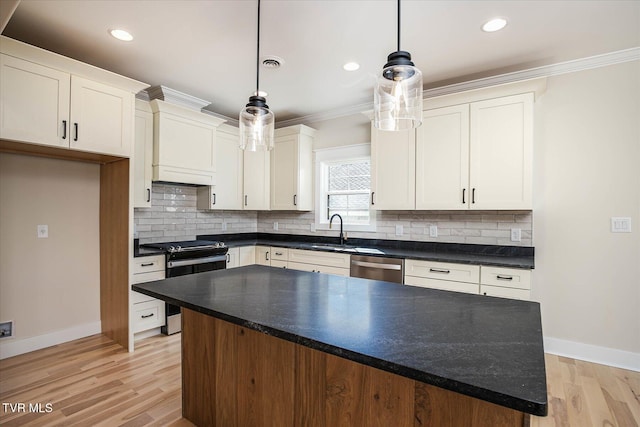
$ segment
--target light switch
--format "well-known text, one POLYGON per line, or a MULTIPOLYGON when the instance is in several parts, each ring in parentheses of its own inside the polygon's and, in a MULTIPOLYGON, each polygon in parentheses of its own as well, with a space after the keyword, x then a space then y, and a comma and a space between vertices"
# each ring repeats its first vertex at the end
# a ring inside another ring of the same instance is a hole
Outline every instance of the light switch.
POLYGON ((396 230, 396 236, 402 236, 403 234, 403 226, 401 225, 397 225, 395 226, 396 230))
POLYGON ((279 227, 278 222, 274 222, 273 225, 273 230, 278 230, 279 227))
POLYGON ((429 236, 432 237, 437 237, 438 235, 438 229, 437 225, 430 225, 429 228, 429 236))
POLYGON ((222 231, 226 231, 227 229, 227 224, 226 222, 222 222, 221 227, 222 231))
POLYGON ((515 228, 511 229, 511 241, 516 242, 520 242, 521 240, 521 229, 519 228, 515 228))
POLYGON ((611 232, 618 233, 631 233, 631 217, 611 217, 611 232))
POLYGON ((37 225, 37 237, 40 238, 48 238, 48 225, 37 225))

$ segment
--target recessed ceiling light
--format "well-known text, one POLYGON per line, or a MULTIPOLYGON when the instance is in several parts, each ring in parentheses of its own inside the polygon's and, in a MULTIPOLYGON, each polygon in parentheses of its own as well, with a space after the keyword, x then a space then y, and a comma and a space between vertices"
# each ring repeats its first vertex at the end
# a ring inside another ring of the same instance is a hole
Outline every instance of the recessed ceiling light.
POLYGON ((354 71, 359 69, 360 67, 360 65, 356 62, 348 62, 343 65, 343 69, 347 71, 354 71))
POLYGON ((493 32, 498 31, 504 28, 507 24, 507 23, 506 19, 502 18, 494 18, 485 23, 482 27, 482 30, 486 32, 493 32))
POLYGON ((133 36, 127 31, 122 29, 112 29, 108 31, 113 37, 119 40, 124 41, 131 41, 133 40, 133 36))

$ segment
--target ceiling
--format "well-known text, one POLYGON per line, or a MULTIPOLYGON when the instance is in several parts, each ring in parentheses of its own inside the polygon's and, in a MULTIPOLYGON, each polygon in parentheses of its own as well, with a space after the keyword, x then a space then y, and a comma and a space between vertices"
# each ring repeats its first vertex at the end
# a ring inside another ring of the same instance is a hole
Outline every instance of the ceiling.
MULTIPOLYGON (((177 0, 20 0, 12 16, 7 6, 17 0, 0 0, 5 7, 2 13, 10 17, 2 34, 153 85, 162 85, 211 102, 207 109, 234 118, 255 89, 256 27, 257 1, 177 0), (108 29, 125 28, 136 38, 130 42, 122 42, 110 37, 108 29)), ((576 1, 431 1, 405 0, 402 4, 402 49, 411 52, 415 63, 423 72, 425 89, 468 80, 537 67, 640 46, 640 1, 576 1), (509 23, 503 31, 485 34, 480 27, 485 21, 496 16, 506 17, 509 23)), ((386 61, 386 56, 396 49, 396 2, 392 0, 262 0, 261 57, 275 55, 285 60, 280 69, 260 68, 260 89, 268 92, 268 102, 278 121, 317 115, 371 102, 375 77, 386 61), (360 70, 347 73, 341 66, 348 61, 360 62, 360 70)))

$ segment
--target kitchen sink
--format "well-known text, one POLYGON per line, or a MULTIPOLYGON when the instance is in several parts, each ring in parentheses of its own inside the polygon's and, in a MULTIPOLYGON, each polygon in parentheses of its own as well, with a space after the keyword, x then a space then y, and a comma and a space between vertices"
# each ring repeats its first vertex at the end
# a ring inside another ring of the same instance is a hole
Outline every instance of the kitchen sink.
POLYGON ((319 249, 329 250, 339 252, 359 253, 370 254, 384 254, 384 252, 374 248, 365 248, 345 246, 326 244, 319 244, 315 245, 312 245, 312 248, 319 249))

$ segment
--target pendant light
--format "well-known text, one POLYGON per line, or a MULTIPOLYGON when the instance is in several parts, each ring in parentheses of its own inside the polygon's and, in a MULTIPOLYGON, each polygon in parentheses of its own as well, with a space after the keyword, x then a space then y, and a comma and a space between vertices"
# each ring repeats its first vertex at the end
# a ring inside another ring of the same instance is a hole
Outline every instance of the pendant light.
POLYGON ((244 150, 256 151, 259 150, 272 150, 274 143, 274 132, 275 116, 266 103, 266 97, 260 96, 259 85, 259 63, 260 41, 260 0, 258 0, 257 38, 256 61, 256 89, 255 94, 249 97, 249 102, 240 112, 239 119, 240 141, 240 148, 244 150))
POLYGON ((423 89, 422 80, 422 74, 411 60, 410 52, 400 50, 400 0, 397 0, 397 51, 388 55, 388 61, 383 68, 382 73, 378 76, 374 92, 374 125, 377 129, 393 131, 411 129, 420 126, 422 122, 422 107, 423 103, 422 94, 423 89))

